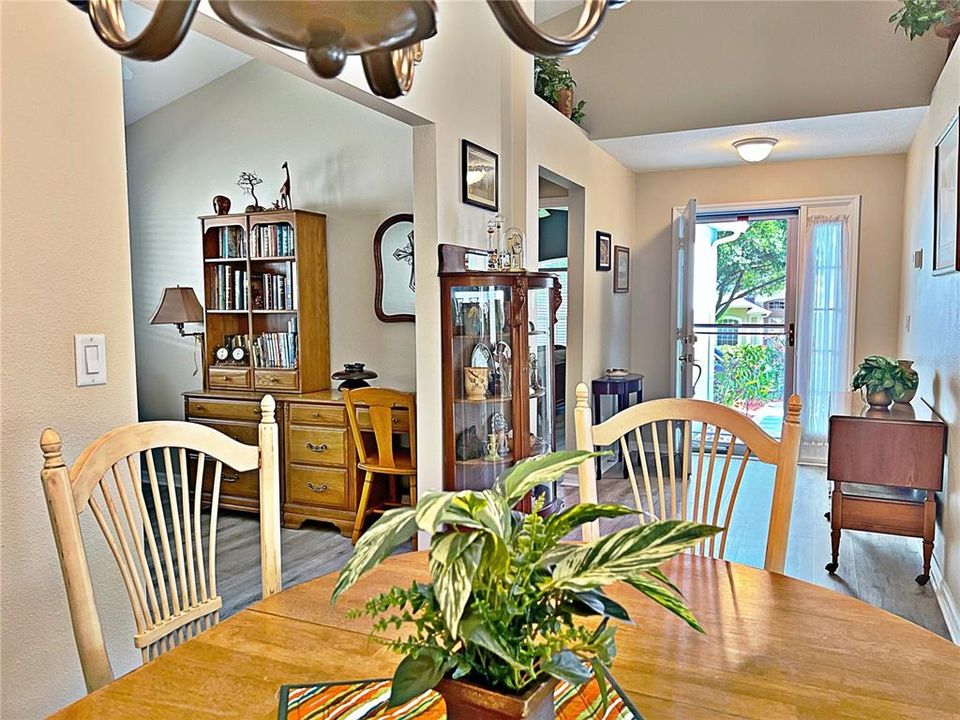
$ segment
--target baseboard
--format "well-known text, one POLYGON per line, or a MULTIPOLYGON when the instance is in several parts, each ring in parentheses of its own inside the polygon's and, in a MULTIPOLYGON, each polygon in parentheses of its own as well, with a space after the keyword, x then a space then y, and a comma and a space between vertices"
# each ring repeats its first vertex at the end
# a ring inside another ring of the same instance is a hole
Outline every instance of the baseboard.
POLYGON ((935 555, 931 563, 930 578, 931 584, 945 620, 952 641, 960 646, 960 607, 953 596, 949 586, 945 583, 938 559, 935 555))

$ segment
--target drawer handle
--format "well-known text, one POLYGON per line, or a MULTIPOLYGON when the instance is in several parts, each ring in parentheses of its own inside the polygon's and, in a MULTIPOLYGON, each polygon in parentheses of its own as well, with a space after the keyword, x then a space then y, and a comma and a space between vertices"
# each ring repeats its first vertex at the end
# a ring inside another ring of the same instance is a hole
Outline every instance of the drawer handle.
POLYGON ((318 412, 313 412, 312 415, 312 417, 316 419, 320 419, 321 418, 321 414, 318 412))
POLYGON ((235 473, 222 473, 220 478, 224 481, 229 482, 235 482, 239 480, 239 474, 235 473))
POLYGON ((321 493, 326 492, 330 487, 326 484, 318 485, 312 482, 307 482, 307 488, 311 491, 315 493, 321 493))
POLYGON ((195 407, 197 411, 205 411, 206 409, 206 407, 202 404, 197 404, 195 407))
POLYGON ((328 444, 315 444, 311 442, 307 442, 305 446, 309 451, 317 453, 322 453, 328 450, 328 444))
POLYGON ((276 376, 272 375, 268 378, 271 383, 279 383, 280 379, 276 376))

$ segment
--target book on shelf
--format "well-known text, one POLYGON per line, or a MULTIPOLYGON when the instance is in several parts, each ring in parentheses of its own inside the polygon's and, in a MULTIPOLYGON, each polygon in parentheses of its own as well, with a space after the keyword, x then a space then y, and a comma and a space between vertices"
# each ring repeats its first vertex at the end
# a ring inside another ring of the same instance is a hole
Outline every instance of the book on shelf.
POLYGON ((242 228, 234 226, 225 226, 219 228, 218 237, 218 257, 221 259, 246 258, 247 254, 247 241, 242 228))
POLYGON ((246 310, 248 293, 248 272, 244 269, 237 269, 227 265, 219 265, 214 268, 214 273, 210 294, 211 310, 246 310))
POLYGON ((253 232, 253 240, 255 253, 253 257, 291 257, 295 255, 295 247, 293 227, 287 223, 276 223, 272 224, 263 224, 256 226, 253 232))
POLYGON ((295 278, 296 278, 295 268, 291 267, 291 276, 281 274, 264 272, 253 276, 251 283, 252 309, 257 310, 296 310, 295 278))
POLYGON ((297 320, 294 316, 287 323, 288 332, 264 332, 255 337, 253 341, 252 352, 254 364, 258 368, 281 369, 293 369, 297 367, 297 320))

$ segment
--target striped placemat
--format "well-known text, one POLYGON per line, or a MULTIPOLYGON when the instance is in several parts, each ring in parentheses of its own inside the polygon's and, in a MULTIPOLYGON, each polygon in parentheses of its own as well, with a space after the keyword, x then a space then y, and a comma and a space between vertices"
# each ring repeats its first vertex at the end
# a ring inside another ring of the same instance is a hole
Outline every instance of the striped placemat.
MULTIPOLYGON (((281 686, 278 720, 365 720, 369 718, 380 720, 446 720, 446 708, 440 695, 432 690, 425 692, 402 706, 390 709, 386 708, 392 681, 379 679, 281 686)), ((599 688, 594 679, 581 686, 573 686, 564 682, 559 683, 555 691, 556 720, 643 720, 641 715, 611 678, 606 711, 602 706, 599 688)))

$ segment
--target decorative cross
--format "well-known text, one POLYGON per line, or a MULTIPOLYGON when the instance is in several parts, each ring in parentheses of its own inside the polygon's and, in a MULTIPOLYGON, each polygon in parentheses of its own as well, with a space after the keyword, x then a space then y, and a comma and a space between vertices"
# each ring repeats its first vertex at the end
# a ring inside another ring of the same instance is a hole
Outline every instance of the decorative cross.
POLYGON ((411 291, 415 292, 415 277, 414 254, 414 233, 411 229, 407 236, 407 245, 398 248, 394 251, 393 256, 398 262, 407 262, 410 266, 410 272, 409 287, 411 291))

